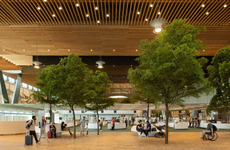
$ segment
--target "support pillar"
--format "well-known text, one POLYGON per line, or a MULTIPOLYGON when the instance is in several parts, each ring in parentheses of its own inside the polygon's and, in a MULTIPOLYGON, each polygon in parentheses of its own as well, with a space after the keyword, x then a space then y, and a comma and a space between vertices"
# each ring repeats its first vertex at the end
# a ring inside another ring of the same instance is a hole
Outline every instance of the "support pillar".
POLYGON ((17 77, 17 78, 14 91, 11 103, 18 103, 20 94, 21 82, 22 74, 18 74, 17 77))
POLYGON ((198 110, 194 110, 190 111, 192 112, 192 118, 197 118, 198 116, 198 110))
POLYGON ((5 83, 3 76, 2 71, 0 71, 0 89, 2 101, 2 104, 7 103, 9 103, 9 100, 6 88, 5 83))

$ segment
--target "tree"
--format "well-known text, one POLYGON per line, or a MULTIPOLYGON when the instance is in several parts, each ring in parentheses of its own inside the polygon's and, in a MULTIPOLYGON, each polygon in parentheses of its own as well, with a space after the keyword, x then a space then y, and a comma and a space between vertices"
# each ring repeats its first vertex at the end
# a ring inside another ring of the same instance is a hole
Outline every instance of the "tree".
POLYGON ((90 87, 91 90, 95 91, 96 95, 87 99, 87 103, 88 103, 85 107, 87 108, 85 109, 91 110, 96 112, 98 120, 97 121, 97 135, 99 135, 99 115, 98 111, 103 110, 111 106, 113 106, 116 100, 117 99, 112 99, 107 97, 107 92, 108 92, 112 82, 109 78, 107 74, 104 72, 102 72, 98 70, 95 73, 95 75, 92 75, 90 79, 91 86, 90 87))
POLYGON ((201 93, 206 92, 208 88, 204 76, 204 72, 202 69, 202 65, 208 61, 204 57, 197 60, 195 55, 201 50, 203 46, 200 40, 195 39, 199 33, 202 27, 195 28, 195 27, 185 22, 187 20, 178 19, 180 20, 175 20, 170 24, 166 26, 164 31, 160 34, 152 41, 142 40, 139 47, 140 51, 140 56, 136 59, 140 65, 134 69, 130 68, 128 76, 132 84, 140 86, 141 90, 148 94, 153 96, 159 102, 165 105, 166 115, 166 131, 165 144, 168 144, 168 132, 169 110, 171 105, 175 104, 183 106, 183 99, 189 97, 199 97, 201 93))
POLYGON ((206 111, 207 111, 208 115, 212 110, 218 110, 219 114, 221 112, 226 112, 230 110, 230 65, 230 46, 229 46, 219 50, 213 58, 212 61, 212 65, 208 66, 208 70, 209 76, 208 80, 210 85, 215 88, 216 92, 214 96, 212 98, 208 107, 206 111))
POLYGON ((87 66, 83 63, 79 57, 74 54, 72 54, 60 60, 59 64, 55 65, 50 71, 54 77, 49 79, 49 83, 51 88, 55 89, 56 96, 60 98, 60 102, 63 106, 67 106, 71 109, 73 114, 74 130, 74 138, 76 138, 75 113, 75 110, 74 112, 75 107, 79 107, 84 108, 87 99, 92 96, 95 96, 96 94, 95 92, 89 89, 91 83, 89 81, 90 76, 91 77, 92 73, 87 66))
POLYGON ((30 96, 35 100, 38 102, 42 103, 42 104, 46 103, 50 105, 50 122, 54 121, 53 120, 52 115, 52 105, 54 105, 58 104, 60 100, 59 98, 55 96, 55 91, 52 87, 51 89, 49 82, 50 82, 50 79, 54 79, 54 75, 53 77, 50 73, 50 70, 55 66, 51 65, 43 69, 42 70, 41 72, 37 73, 37 81, 35 82, 36 88, 37 86, 38 90, 33 90, 30 96))

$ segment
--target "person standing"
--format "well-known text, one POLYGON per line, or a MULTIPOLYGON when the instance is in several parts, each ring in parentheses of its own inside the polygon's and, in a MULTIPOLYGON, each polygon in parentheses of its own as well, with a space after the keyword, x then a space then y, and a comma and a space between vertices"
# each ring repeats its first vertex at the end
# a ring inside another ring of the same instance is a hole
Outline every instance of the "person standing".
POLYGON ((80 121, 81 123, 80 127, 81 125, 81 130, 80 135, 84 135, 85 129, 85 125, 86 121, 85 123, 85 117, 82 117, 84 118, 80 121))
POLYGON ((98 120, 100 131, 102 131, 102 129, 103 125, 101 120, 98 120))
POLYGON ((200 126, 200 119, 197 120, 198 124, 198 127, 197 128, 201 127, 200 126))
POLYGON ((88 126, 88 122, 86 125, 86 136, 88 136, 88 130, 89 132, 88 126))
POLYGON ((30 135, 33 135, 37 144, 39 144, 39 142, 37 138, 37 136, 35 130, 36 120, 36 116, 32 116, 32 120, 31 120, 26 124, 27 128, 29 124, 30 125, 29 130, 30 135))
POLYGON ((191 118, 189 118, 189 127, 191 127, 191 124, 192 122, 191 118))
POLYGON ((192 118, 192 127, 194 127, 194 118, 192 118))
POLYGON ((112 130, 114 130, 115 126, 115 121, 113 116, 112 121, 112 130))
POLYGON ((40 142, 42 134, 44 133, 47 141, 49 142, 47 135, 46 128, 46 121, 44 115, 42 118, 42 121, 39 122, 40 131, 39 142, 40 142))
POLYGON ((156 117, 154 121, 154 123, 157 123, 158 122, 157 117, 156 117))
POLYGON ((126 117, 125 121, 126 127, 127 129, 127 125, 128 121, 126 117))
POLYGON ((132 125, 134 125, 135 117, 132 117, 132 125))
POLYGON ((196 117, 195 119, 195 127, 199 126, 198 125, 198 122, 196 117))
POLYGON ((53 122, 51 122, 50 129, 51 132, 52 130, 52 134, 53 132, 55 139, 56 137, 56 128, 54 124, 53 126, 53 122))

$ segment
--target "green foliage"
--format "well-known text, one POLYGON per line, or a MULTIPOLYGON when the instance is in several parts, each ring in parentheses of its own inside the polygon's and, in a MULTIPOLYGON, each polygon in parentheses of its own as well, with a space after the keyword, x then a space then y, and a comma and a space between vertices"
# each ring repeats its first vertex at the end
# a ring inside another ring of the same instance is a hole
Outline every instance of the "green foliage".
POLYGON ((134 99, 129 98, 125 98, 119 103, 136 103, 132 100, 134 99))
POLYGON ((162 116, 162 111, 161 110, 157 110, 155 113, 155 117, 160 117, 161 114, 162 116))
POLYGON ((185 112, 186 116, 190 116, 190 111, 189 110, 185 110, 185 112))
MULTIPOLYGON (((140 56, 136 60, 141 64, 135 69, 129 68, 129 77, 131 84, 132 84, 139 89, 146 95, 151 95, 159 102, 165 104, 166 110, 166 126, 168 125, 169 109, 171 105, 175 104, 183 106, 183 98, 194 97, 198 98, 201 93, 208 91, 207 85, 202 68, 202 64, 208 61, 203 58, 202 61, 198 61, 195 55, 199 53, 203 49, 203 45, 201 41, 196 39, 196 36, 199 34, 202 27, 195 28, 195 27, 189 24, 185 23, 186 20, 180 19, 178 20, 174 20, 174 22, 166 26, 165 30, 160 34, 152 41, 142 40, 139 47, 140 51, 140 56)), ((167 135, 165 143, 168 144, 168 131, 167 126, 166 128, 167 135)))
POLYGON ((208 107, 206 111, 209 113, 213 110, 218 110, 218 112, 226 112, 230 110, 230 65, 230 46, 229 46, 219 50, 213 58, 212 61, 212 65, 208 66, 208 70, 209 76, 208 80, 210 85, 216 89, 216 93, 212 98, 208 107))

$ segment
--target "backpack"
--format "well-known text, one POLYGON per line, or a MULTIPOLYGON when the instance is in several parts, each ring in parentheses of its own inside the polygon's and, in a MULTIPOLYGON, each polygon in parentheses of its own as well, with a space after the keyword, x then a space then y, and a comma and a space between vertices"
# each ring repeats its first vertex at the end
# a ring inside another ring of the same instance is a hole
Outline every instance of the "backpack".
POLYGON ((39 128, 41 128, 40 124, 41 120, 39 123, 39 128))
POLYGON ((26 122, 26 129, 29 129, 33 122, 33 121, 29 120, 27 121, 26 122), (27 123, 30 121, 31 121, 31 123, 27 125, 27 123))
POLYGON ((214 124, 213 127, 213 132, 217 131, 217 128, 214 124))

